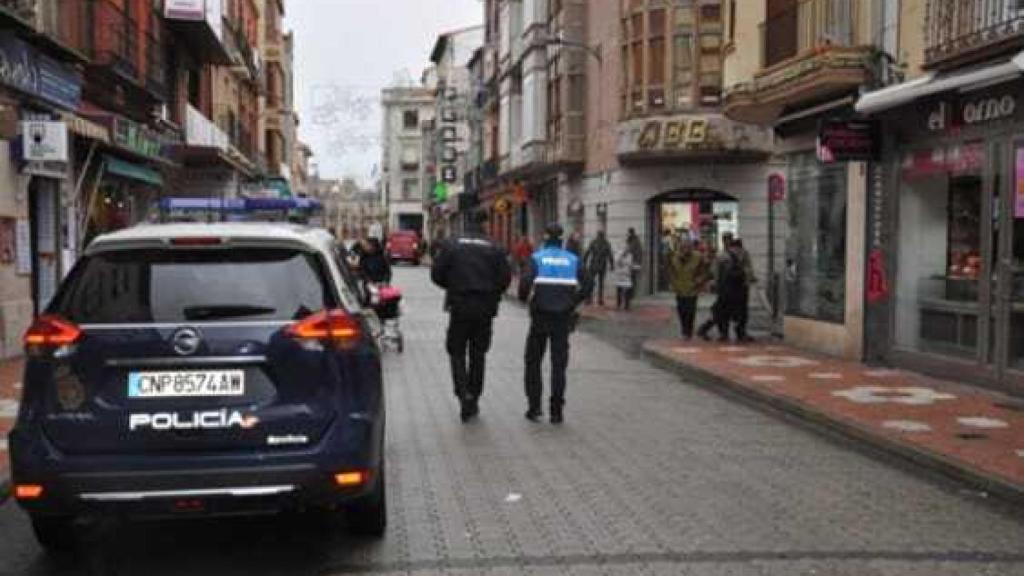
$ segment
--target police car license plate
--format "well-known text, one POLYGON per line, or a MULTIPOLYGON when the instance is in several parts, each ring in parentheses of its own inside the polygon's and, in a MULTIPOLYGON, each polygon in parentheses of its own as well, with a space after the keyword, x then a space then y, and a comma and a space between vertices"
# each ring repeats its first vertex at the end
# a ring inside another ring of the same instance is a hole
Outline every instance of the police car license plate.
POLYGON ((228 397, 243 396, 245 392, 245 375, 243 370, 207 370, 203 371, 194 371, 130 372, 128 376, 128 397, 133 398, 219 397, 228 397))

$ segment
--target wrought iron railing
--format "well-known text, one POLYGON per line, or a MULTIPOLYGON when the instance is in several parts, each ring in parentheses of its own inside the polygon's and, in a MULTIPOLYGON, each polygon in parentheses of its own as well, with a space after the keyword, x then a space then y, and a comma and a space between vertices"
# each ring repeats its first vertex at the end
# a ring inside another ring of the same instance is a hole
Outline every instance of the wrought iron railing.
POLYGON ((1024 43, 1024 0, 928 0, 926 5, 925 24, 926 41, 925 62, 930 65, 1019 38, 1024 43))
POLYGON ((761 26, 763 67, 767 68, 814 49, 827 46, 850 46, 855 43, 857 22, 860 9, 865 0, 800 0, 792 6, 769 16, 761 26))

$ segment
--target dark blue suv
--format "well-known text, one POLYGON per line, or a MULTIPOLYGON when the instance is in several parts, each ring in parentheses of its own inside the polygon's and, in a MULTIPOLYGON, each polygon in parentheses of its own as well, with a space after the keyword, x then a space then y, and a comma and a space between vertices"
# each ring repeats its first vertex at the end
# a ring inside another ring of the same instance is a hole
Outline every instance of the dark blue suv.
POLYGON ((332 237, 324 231, 279 224, 180 224, 139 227, 95 239, 62 286, 51 304, 25 335, 27 361, 22 405, 10 441, 15 498, 30 515, 39 541, 50 550, 71 546, 74 520, 112 514, 127 518, 254 514, 287 510, 344 511, 350 530, 380 536, 386 525, 384 462, 384 401, 374 316, 363 312, 358 289, 332 237))

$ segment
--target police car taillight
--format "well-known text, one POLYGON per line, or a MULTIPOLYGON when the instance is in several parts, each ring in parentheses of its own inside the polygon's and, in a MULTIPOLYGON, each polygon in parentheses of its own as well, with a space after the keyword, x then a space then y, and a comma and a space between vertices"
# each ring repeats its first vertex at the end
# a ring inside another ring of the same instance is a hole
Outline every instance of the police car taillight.
POLYGON ((27 354, 32 356, 61 347, 73 345, 80 339, 82 332, 75 324, 56 315, 42 315, 35 320, 23 337, 23 343, 27 354))
POLYGON ((317 341, 333 345, 339 348, 351 348, 356 346, 361 338, 361 325, 354 317, 344 310, 335 309, 322 311, 311 315, 287 328, 286 333, 293 338, 306 341, 317 341))

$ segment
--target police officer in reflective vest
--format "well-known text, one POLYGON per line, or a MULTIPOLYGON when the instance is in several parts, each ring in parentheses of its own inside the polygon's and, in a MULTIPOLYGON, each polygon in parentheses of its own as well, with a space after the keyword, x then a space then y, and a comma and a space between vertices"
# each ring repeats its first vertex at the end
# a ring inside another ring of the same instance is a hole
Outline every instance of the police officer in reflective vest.
POLYGON ((549 341, 551 345, 551 371, 550 421, 557 424, 562 422, 567 369, 569 357, 569 337, 574 328, 578 314, 577 309, 589 293, 591 288, 589 279, 576 255, 562 247, 563 228, 556 223, 547 226, 544 247, 533 254, 527 265, 519 286, 519 299, 529 302, 531 322, 525 353, 525 389, 528 402, 527 419, 536 422, 541 416, 542 382, 541 365, 549 341))

